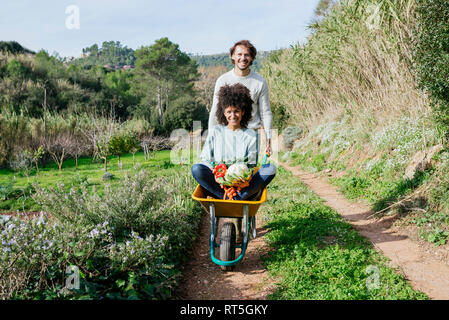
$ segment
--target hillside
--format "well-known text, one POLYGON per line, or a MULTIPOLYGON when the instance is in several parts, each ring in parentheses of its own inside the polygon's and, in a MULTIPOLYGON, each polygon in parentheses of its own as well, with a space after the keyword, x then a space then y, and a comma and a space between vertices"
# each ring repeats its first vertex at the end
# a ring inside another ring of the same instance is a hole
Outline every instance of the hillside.
MULTIPOLYGON (((230 53, 220 53, 222 54, 202 55, 191 54, 190 57, 197 61, 198 66, 208 68, 206 67, 211 67, 224 66, 228 70, 232 69, 233 67, 229 54, 230 53)), ((259 72, 263 65, 264 61, 268 58, 272 51, 258 51, 256 59, 253 63, 252 69, 259 72)))
MULTIPOLYGON (((123 45, 118 41, 104 41, 101 46, 94 44, 89 47, 83 48, 81 57, 72 59, 69 63, 89 69, 96 65, 107 66, 113 69, 118 69, 127 66, 133 68, 136 58, 134 52, 136 51, 123 45)), ((189 57, 195 60, 199 67, 205 67, 203 68, 222 66, 229 70, 233 67, 228 53, 220 53, 218 54, 205 55, 193 54, 189 54, 189 57)), ((256 59, 253 64, 253 69, 258 72, 262 67, 264 60, 270 55, 272 51, 259 51, 256 59)))
MULTIPOLYGON (((442 1, 401 0, 393 2, 384 0, 345 0, 336 3, 321 20, 311 26, 312 32, 306 44, 282 50, 270 56, 262 71, 269 84, 271 105, 275 115, 275 125, 280 129, 291 127, 283 136, 289 148, 282 158, 306 170, 324 175, 350 199, 361 199, 370 204, 376 216, 393 215, 397 224, 413 226, 412 233, 415 238, 439 245, 446 244, 449 234, 449 209, 446 203, 448 186, 449 153, 446 148, 445 131, 435 124, 435 117, 442 117, 440 113, 435 114, 428 94, 420 89, 415 67, 420 62, 415 60, 414 52, 418 20, 427 9, 417 13, 418 7, 431 6, 440 22, 448 5, 442 1)), ((424 70, 439 70, 430 65, 435 62, 442 71, 443 52, 440 60, 425 60, 424 70)), ((441 24, 435 23, 434 30, 441 24)))
POLYGON ((14 54, 34 54, 36 53, 32 51, 26 48, 25 48, 17 42, 15 41, 0 41, 0 51, 6 52, 14 54))

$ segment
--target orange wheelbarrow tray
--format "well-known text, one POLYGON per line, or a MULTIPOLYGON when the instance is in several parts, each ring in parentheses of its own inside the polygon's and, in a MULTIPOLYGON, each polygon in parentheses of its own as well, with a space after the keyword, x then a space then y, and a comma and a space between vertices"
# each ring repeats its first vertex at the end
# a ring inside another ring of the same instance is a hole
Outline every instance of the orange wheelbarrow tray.
POLYGON ((199 201, 201 205, 210 216, 210 252, 212 261, 226 270, 230 270, 239 262, 243 259, 247 247, 249 234, 252 238, 256 238, 256 215, 260 205, 266 201, 267 197, 267 188, 264 189, 259 200, 254 201, 242 200, 244 201, 236 200, 208 199, 203 188, 198 184, 192 196, 193 199, 199 201), (242 220, 242 234, 243 240, 242 245, 235 244, 235 229, 234 224, 228 223, 223 226, 219 244, 216 243, 217 222, 219 218, 236 218, 242 220), (221 260, 216 258, 214 251, 215 247, 220 247, 220 256, 221 260), (235 248, 241 248, 241 252, 238 258, 234 260, 235 254, 235 248), (228 228, 234 228, 234 232, 228 228))

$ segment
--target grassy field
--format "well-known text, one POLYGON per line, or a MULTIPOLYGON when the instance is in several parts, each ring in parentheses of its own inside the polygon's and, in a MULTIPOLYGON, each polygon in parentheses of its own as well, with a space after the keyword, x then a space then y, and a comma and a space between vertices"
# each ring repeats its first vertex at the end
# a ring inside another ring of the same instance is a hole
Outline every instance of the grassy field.
MULTIPOLYGON (((133 158, 131 154, 121 156, 122 169, 119 168, 117 157, 109 157, 108 172, 113 174, 115 177, 107 181, 103 180, 104 170, 103 162, 92 162, 91 158, 87 157, 78 159, 78 170, 75 169, 75 159, 69 159, 65 161, 61 173, 58 169, 56 163, 50 163, 44 168, 39 168, 39 176, 36 175, 36 170, 31 170, 27 176, 25 172, 19 172, 8 169, 0 169, 0 212, 22 211, 38 211, 41 209, 33 200, 30 195, 33 189, 31 184, 36 183, 40 186, 45 188, 55 186, 59 183, 63 183, 67 190, 73 185, 77 185, 83 181, 87 181, 90 188, 95 187, 97 192, 101 193, 104 188, 105 182, 113 185, 119 178, 124 176, 126 171, 133 168, 133 158)), ((156 153, 150 160, 145 160, 143 151, 135 155, 134 163, 139 165, 143 169, 149 169, 154 176, 169 175, 176 171, 175 167, 170 161, 170 149, 156 153)))
POLYGON ((278 281, 276 290, 269 298, 277 300, 315 299, 336 300, 356 299, 360 300, 375 299, 428 299, 425 294, 413 290, 403 277, 387 266, 387 259, 377 253, 371 244, 356 231, 334 211, 323 204, 322 200, 288 172, 279 167, 278 175, 269 186, 269 200, 262 210, 268 221, 269 232, 267 234, 268 242, 273 249, 265 260, 268 270, 278 281))

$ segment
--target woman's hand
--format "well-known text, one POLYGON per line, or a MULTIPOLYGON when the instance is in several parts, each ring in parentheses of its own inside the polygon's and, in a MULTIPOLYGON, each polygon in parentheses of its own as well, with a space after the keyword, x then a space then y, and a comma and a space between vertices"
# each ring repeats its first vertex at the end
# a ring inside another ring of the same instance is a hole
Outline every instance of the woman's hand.
POLYGON ((265 153, 271 155, 272 151, 271 146, 271 139, 267 139, 267 143, 265 153))
POLYGON ((249 183, 251 179, 250 179, 246 181, 244 180, 242 180, 236 184, 236 191, 239 192, 244 188, 249 186, 249 183))

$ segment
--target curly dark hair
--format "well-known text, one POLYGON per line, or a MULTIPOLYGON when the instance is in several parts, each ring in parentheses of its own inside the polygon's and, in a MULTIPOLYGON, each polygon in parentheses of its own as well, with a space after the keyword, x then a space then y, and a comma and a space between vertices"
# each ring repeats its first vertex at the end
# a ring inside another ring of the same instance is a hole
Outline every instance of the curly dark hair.
POLYGON ((250 57, 251 55, 252 60, 249 65, 251 66, 252 65, 254 60, 256 59, 257 51, 253 44, 250 41, 246 40, 241 40, 237 42, 230 48, 231 61, 233 65, 235 62, 232 58, 232 56, 237 46, 243 46, 247 48, 250 52, 250 57))
POLYGON ((247 127, 247 125, 252 116, 252 107, 253 101, 250 94, 250 90, 242 84, 238 83, 232 85, 226 85, 222 86, 219 90, 218 97, 218 101, 216 113, 217 120, 219 124, 225 125, 229 124, 224 114, 225 109, 230 106, 233 106, 242 110, 243 111, 243 115, 240 123, 242 127, 247 127))

